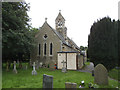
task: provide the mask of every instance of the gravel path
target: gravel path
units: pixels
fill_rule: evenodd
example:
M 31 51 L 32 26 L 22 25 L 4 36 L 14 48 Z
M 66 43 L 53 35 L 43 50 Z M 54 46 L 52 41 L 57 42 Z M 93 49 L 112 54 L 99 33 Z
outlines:
M 91 61 L 90 64 L 91 65 L 86 65 L 85 67 L 80 70 L 77 71 L 83 72 L 87 72 L 92 73 L 92 70 L 94 70 L 94 65 Z M 120 83 L 120 81 L 117 80 L 109 77 L 109 79 L 117 81 Z
M 83 68 L 77 71 L 83 72 L 87 72 L 92 73 L 92 70 L 94 70 L 94 65 L 91 61 L 90 64 L 91 65 L 87 65 Z

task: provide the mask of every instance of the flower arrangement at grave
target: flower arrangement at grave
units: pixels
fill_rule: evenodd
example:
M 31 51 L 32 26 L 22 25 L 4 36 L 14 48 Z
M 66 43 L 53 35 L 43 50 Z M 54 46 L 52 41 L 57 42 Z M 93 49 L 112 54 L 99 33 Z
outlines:
M 81 82 L 79 86 L 79 88 L 84 88 L 85 86 L 84 80 L 82 81 Z
M 97 84 L 89 83 L 88 87 L 91 88 L 99 88 L 99 86 Z

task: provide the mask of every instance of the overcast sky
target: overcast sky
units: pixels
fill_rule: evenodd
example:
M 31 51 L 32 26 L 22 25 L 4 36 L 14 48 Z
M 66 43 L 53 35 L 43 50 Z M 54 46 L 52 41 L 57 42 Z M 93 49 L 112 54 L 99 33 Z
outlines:
M 73 41 L 79 46 L 87 46 L 88 44 L 88 34 L 89 36 L 91 25 L 95 22 L 93 21 L 97 21 L 97 19 L 104 18 L 102 17 L 108 16 L 113 19 L 117 20 L 118 18 L 118 3 L 120 0 L 24 0 L 28 3 L 30 3 L 30 7 L 31 7 L 29 12 L 28 13 L 29 17 L 31 18 L 31 22 L 32 26 L 38 28 L 42 26 L 45 21 L 46 16 L 48 19 L 47 21 L 49 25 L 53 27 L 55 30 L 55 20 L 59 12 L 60 9 L 62 14 L 66 21 L 65 24 L 68 30 L 67 29 L 67 34 L 70 39 L 71 37 Z

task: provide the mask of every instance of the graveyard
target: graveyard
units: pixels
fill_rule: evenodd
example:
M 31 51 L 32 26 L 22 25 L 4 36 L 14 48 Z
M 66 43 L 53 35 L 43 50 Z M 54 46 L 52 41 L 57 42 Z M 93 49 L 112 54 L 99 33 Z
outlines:
M 49 3 L 44 5 L 44 4 L 39 3 L 34 11 L 39 9 L 39 12 L 33 13 L 37 19 L 35 22 L 39 24 L 39 27 L 33 26 L 33 22 L 31 22 L 32 18 L 28 14 L 30 8 L 30 4 L 25 2 L 19 2 L 15 3 L 9 2 L 2 3 L 2 50 L 2 61 L 0 66 L 2 69 L 2 88 L 5 89 L 14 88 L 20 89 L 27 88 L 31 89 L 40 88 L 44 89 L 49 88 L 65 88 L 66 90 L 70 88 L 88 88 L 92 89 L 101 88 L 111 88 L 120 89 L 120 77 L 118 76 L 120 71 L 120 67 L 118 63 L 120 60 L 119 52 L 120 44 L 119 40 L 117 36 L 120 36 L 120 32 L 118 32 L 118 28 L 120 21 L 113 19 L 107 14 L 108 16 L 103 17 L 103 15 L 97 20 L 98 16 L 91 21 L 93 16 L 89 16 L 89 18 L 83 17 L 85 22 L 85 26 L 83 26 L 84 23 L 81 18 L 77 18 L 78 12 L 80 11 L 80 15 L 86 15 L 88 17 L 88 13 L 84 14 L 81 10 L 74 9 L 73 3 L 68 7 L 68 2 L 64 3 L 61 1 L 63 3 L 59 6 L 65 6 L 63 4 L 67 4 L 67 10 L 63 8 L 64 12 L 61 13 L 60 9 L 55 20 L 51 16 L 56 13 L 52 13 L 53 9 L 50 9 L 51 6 L 57 7 Z M 72 23 L 67 25 L 66 22 L 68 19 L 63 17 L 64 14 L 66 18 L 68 10 L 72 10 L 71 11 L 68 16 L 69 19 L 76 17 L 72 20 L 74 27 L 69 29 L 69 26 L 72 26 Z M 45 18 L 45 22 L 42 21 L 43 17 L 39 17 L 46 11 L 51 13 L 43 15 Z M 38 8 L 38 6 L 42 6 L 46 7 L 50 7 L 46 10 L 42 11 L 43 8 Z M 52 21 L 49 19 L 53 19 L 54 21 L 55 28 L 48 22 Z M 72 16 L 70 16 L 72 12 L 74 10 L 78 11 Z M 78 46 L 75 40 L 78 40 L 79 45 L 83 45 L 84 46 Z M 89 33 L 85 32 L 85 36 L 82 31 L 86 31 L 84 30 L 90 31 Z M 73 20 L 82 21 L 82 24 L 77 22 Z M 93 5 L 89 3 L 89 5 L 94 6 L 94 8 L 98 8 Z M 86 22 L 90 22 L 89 27 Z M 72 39 L 72 37 L 77 37 L 76 39 Z M 94 15 L 98 12 L 94 11 Z M 84 40 L 86 36 L 88 39 Z M 80 2 L 81 5 L 85 5 Z M 70 36 L 68 32 L 72 34 Z M 37 14 L 40 12 L 41 15 Z M 84 45 L 83 40 L 86 44 Z M 49 18 L 47 21 L 47 16 Z M 85 29 L 86 27 L 90 28 Z M 57 3 L 56 5 L 61 3 Z M 72 9 L 70 9 L 72 5 Z M 72 30 L 73 32 L 69 31 Z M 84 28 L 78 28 L 83 27 Z M 78 16 L 81 17 L 83 16 Z M 1 85 L 0 88 L 1 90 Z
M 2 77 L 2 88 L 43 88 L 43 76 L 44 74 L 49 75 L 51 75 L 53 78 L 53 88 L 65 88 L 65 84 L 66 82 L 75 83 L 77 84 L 77 88 L 79 88 L 79 86 L 81 83 L 81 81 L 84 81 L 84 88 L 89 88 L 90 83 L 91 84 L 95 87 L 93 88 L 114 88 L 118 87 L 118 81 L 110 79 L 109 77 L 108 79 L 108 83 L 110 84 L 106 85 L 99 85 L 94 83 L 94 78 L 91 74 L 91 73 L 86 72 L 82 72 L 74 70 L 67 70 L 67 72 L 66 73 L 61 71 L 62 70 L 52 70 L 49 68 L 42 68 L 36 69 L 37 74 L 36 75 L 32 75 L 32 71 L 34 70 L 33 67 L 30 67 L 29 64 L 22 63 L 23 65 L 23 68 L 19 69 L 17 63 L 16 65 L 17 69 L 17 73 L 13 72 L 14 69 L 12 64 L 11 67 L 8 72 L 7 70 L 6 72 L 6 65 L 4 62 L 3 66 Z M 24 67 L 26 64 L 28 67 L 27 69 L 25 68 Z

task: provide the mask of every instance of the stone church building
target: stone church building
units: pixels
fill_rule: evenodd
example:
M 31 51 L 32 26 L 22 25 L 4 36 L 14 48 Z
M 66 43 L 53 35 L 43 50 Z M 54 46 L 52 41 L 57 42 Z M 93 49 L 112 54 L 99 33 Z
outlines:
M 56 64 L 58 65 L 58 52 L 60 56 L 60 53 L 74 53 L 72 54 L 76 53 L 76 55 L 79 55 L 80 53 L 80 48 L 75 44 L 73 40 L 70 39 L 67 35 L 67 27 L 65 25 L 65 19 L 62 15 L 60 11 L 56 19 L 55 20 L 55 27 L 57 28 L 53 29 L 47 22 L 47 18 L 46 18 L 44 23 L 35 36 L 36 45 L 37 45 L 36 47 L 31 54 L 31 61 L 33 62 L 37 60 L 39 62 L 41 62 L 47 66 L 48 64 L 51 67 L 53 67 L 55 63 Z M 76 64 L 78 64 L 77 62 Z

